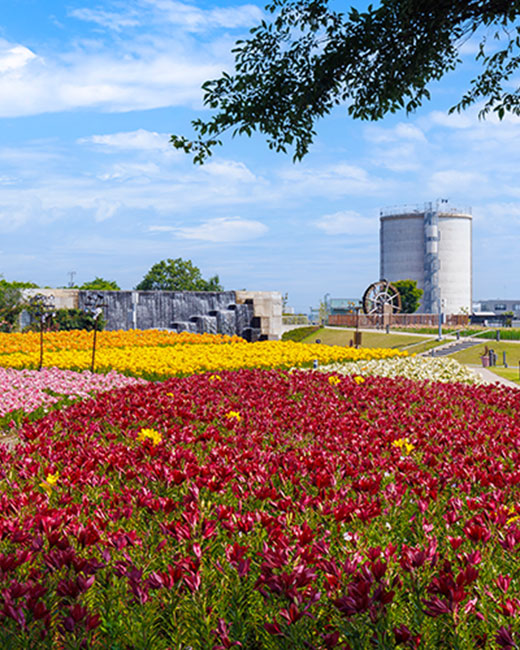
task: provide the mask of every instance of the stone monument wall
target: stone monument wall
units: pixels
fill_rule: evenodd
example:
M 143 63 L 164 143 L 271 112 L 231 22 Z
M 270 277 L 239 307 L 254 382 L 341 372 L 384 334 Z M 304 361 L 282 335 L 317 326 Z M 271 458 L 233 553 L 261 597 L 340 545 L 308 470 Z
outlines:
M 88 295 L 96 292 L 103 296 L 103 312 L 106 322 L 106 329 L 111 330 L 147 329 L 154 328 L 201 333 L 206 332 L 240 336 L 250 341 L 280 339 L 282 331 L 282 305 L 281 294 L 277 292 L 260 292 L 238 291 L 208 292 L 134 291 L 102 291 L 98 292 L 68 289 L 33 289 L 24 292 L 28 297 L 37 293 L 54 296 L 57 308 L 84 308 Z M 26 324 L 27 315 L 23 315 L 21 319 L 22 326 Z

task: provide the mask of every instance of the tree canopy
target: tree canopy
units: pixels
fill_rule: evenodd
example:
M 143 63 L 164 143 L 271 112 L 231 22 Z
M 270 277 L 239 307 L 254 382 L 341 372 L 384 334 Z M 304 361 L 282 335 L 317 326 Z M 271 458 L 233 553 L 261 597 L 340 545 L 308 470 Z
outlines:
M 423 290 L 418 288 L 416 280 L 406 279 L 392 282 L 392 285 L 398 290 L 401 297 L 401 309 L 402 313 L 412 313 L 416 312 L 420 304 L 420 299 L 423 294 Z
M 4 288 L 9 287 L 19 289 L 40 288 L 38 284 L 28 281 L 8 281 L 2 278 L 0 280 L 0 286 Z
M 346 104 L 349 116 L 363 120 L 378 120 L 388 113 L 403 109 L 410 114 L 430 97 L 428 86 L 461 64 L 460 48 L 470 36 L 479 39 L 477 58 L 483 67 L 452 111 L 460 111 L 476 103 L 484 102 L 479 115 L 484 116 L 493 110 L 501 119 L 507 111 L 520 115 L 520 88 L 515 88 L 512 79 L 520 65 L 520 26 L 515 23 L 520 15 L 520 0 L 382 0 L 378 6 L 369 5 L 365 12 L 351 7 L 344 14 L 332 8 L 333 0 L 271 0 L 266 9 L 274 17 L 251 29 L 251 37 L 235 44 L 235 74 L 223 73 L 221 78 L 203 83 L 205 105 L 217 111 L 208 121 L 197 119 L 191 122 L 197 135 L 193 140 L 174 134 L 171 140 L 175 147 L 193 155 L 194 162 L 203 163 L 211 154 L 224 132 L 230 130 L 233 135 L 263 133 L 271 149 L 283 152 L 294 147 L 294 159 L 299 161 L 307 152 L 315 134 L 314 123 L 340 104 Z
M 191 260 L 184 260 L 181 258 L 163 260 L 153 265 L 144 277 L 142 281 L 136 286 L 136 290 L 157 290 L 180 291 L 223 291 L 218 275 L 213 276 L 207 280 L 203 279 L 200 269 L 192 264 Z
M 10 282 L 0 277 L 0 332 L 10 332 L 17 326 L 19 315 L 24 308 L 24 304 L 21 289 L 26 288 L 32 288 L 38 286 L 28 282 L 22 282 L 16 281 Z
M 115 281 L 106 280 L 100 277 L 96 276 L 93 280 L 83 283 L 79 288 L 81 290 L 92 290 L 96 291 L 109 290 L 120 290 L 120 288 Z

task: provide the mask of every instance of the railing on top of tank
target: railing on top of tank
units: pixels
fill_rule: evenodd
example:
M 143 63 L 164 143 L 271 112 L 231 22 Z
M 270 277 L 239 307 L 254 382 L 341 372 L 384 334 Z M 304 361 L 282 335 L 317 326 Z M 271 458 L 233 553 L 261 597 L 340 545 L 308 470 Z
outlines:
M 425 203 L 422 207 L 418 204 L 408 204 L 397 206 L 388 207 L 380 209 L 380 216 L 396 216 L 412 214 L 422 215 L 431 208 L 429 203 Z M 472 214 L 472 210 L 471 207 L 463 208 L 457 208 L 448 204 L 438 201 L 435 207 L 438 214 Z

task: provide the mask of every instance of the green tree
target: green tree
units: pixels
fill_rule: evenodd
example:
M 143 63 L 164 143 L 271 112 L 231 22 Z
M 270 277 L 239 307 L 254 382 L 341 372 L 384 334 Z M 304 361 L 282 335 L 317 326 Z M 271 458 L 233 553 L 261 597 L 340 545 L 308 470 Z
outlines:
M 0 283 L 2 283 L 6 286 L 9 286 L 13 288 L 21 289 L 40 288 L 38 284 L 28 281 L 11 281 L 9 282 L 0 278 Z
M 79 288 L 81 290 L 90 290 L 101 291 L 105 290 L 110 291 L 120 290 L 120 288 L 116 282 L 103 279 L 103 278 L 96 276 L 95 279 L 88 282 L 83 283 Z
M 402 313 L 412 313 L 416 312 L 420 304 L 420 299 L 423 294 L 423 290 L 417 287 L 417 282 L 413 280 L 408 279 L 392 282 L 392 285 L 398 290 L 401 297 Z
M 0 277 L 0 331 L 9 332 L 16 328 L 19 315 L 24 308 L 24 302 L 21 290 L 25 288 L 35 288 L 38 286 L 29 282 L 21 282 L 17 281 L 9 282 Z
M 136 286 L 136 290 L 157 290 L 180 291 L 222 291 L 223 287 L 220 284 L 218 275 L 213 276 L 208 281 L 203 279 L 200 269 L 192 264 L 191 260 L 184 260 L 180 258 L 163 260 L 153 265 L 140 283 Z
M 383 0 L 361 12 L 352 7 L 344 13 L 334 11 L 331 0 L 271 0 L 266 9 L 274 16 L 252 29 L 250 39 L 235 43 L 235 74 L 223 73 L 221 78 L 203 83 L 205 105 L 218 112 L 207 122 L 197 118 L 192 124 L 197 135 L 193 141 L 181 136 L 172 136 L 172 145 L 194 155 L 194 162 L 204 163 L 224 132 L 250 135 L 255 131 L 265 134 L 270 149 L 284 152 L 294 146 L 294 159 L 299 160 L 306 154 L 315 134 L 314 123 L 340 104 L 346 104 L 349 116 L 363 120 L 378 120 L 388 113 L 403 109 L 410 114 L 431 96 L 427 87 L 461 64 L 460 47 L 474 34 L 480 41 L 476 58 L 482 65 L 482 69 L 453 110 L 459 111 L 473 104 L 483 102 L 479 115 L 484 116 L 492 110 L 501 119 L 507 111 L 520 115 L 520 88 L 515 87 L 515 75 L 520 65 L 520 27 L 514 23 L 520 15 L 520 2 L 516 0 Z

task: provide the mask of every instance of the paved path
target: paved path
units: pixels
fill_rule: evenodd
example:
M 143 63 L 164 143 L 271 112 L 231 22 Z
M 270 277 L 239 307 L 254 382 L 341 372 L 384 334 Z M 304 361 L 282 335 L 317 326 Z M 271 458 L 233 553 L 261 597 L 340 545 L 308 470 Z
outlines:
M 513 388 L 520 389 L 520 385 L 512 381 L 502 377 L 494 373 L 488 369 L 481 367 L 472 365 L 468 365 L 469 368 L 481 376 L 485 383 L 491 384 L 498 383 Z
M 453 339 L 444 344 L 438 346 L 422 353 L 420 356 L 436 357 L 443 356 L 448 356 L 462 350 L 482 345 L 482 340 L 478 340 L 473 338 L 471 339 L 457 340 Z

